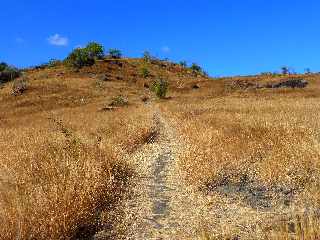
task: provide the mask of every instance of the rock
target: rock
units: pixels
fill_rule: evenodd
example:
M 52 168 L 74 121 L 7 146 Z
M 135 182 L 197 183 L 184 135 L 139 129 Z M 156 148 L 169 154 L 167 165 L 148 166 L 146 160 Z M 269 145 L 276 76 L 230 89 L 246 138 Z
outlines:
M 64 76 L 63 75 L 65 74 L 62 72 L 58 73 L 57 72 L 56 77 Z
M 141 99 L 141 101 L 146 103 L 149 99 L 149 97 L 147 96 L 142 96 Z
M 262 84 L 261 85 L 258 83 L 253 81 L 241 80 L 232 81 L 229 86 L 233 89 L 241 89 L 245 90 L 246 89 L 253 89 L 270 88 L 274 89 L 279 88 L 304 88 L 308 85 L 308 81 L 307 81 L 303 79 L 296 79 L 292 78 L 294 79 L 289 79 L 277 82 Z
M 199 89 L 201 87 L 197 84 L 196 84 L 192 86 L 192 89 Z
M 119 108 L 117 107 L 111 106 L 107 106 L 105 107 L 104 107 L 100 110 L 103 111 L 111 111 L 116 110 Z
M 99 80 L 104 81 L 109 81 L 110 80 L 108 76 L 105 74 L 103 74 L 99 76 Z
M 307 81 L 303 79 L 290 79 L 279 83 L 271 84 L 265 86 L 268 88 L 304 88 L 308 85 L 308 81 Z

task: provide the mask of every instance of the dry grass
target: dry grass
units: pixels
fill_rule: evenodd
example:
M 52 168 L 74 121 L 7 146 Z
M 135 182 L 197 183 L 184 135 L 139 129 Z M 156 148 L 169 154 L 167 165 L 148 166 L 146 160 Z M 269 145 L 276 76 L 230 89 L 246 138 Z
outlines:
M 273 230 L 274 223 L 279 221 L 288 222 L 300 212 L 307 214 L 306 219 L 314 219 L 306 224 L 302 224 L 294 239 L 300 239 L 301 232 L 319 232 L 319 227 L 315 225 L 318 221 L 312 214 L 317 213 L 319 208 L 320 164 L 320 133 L 319 129 L 320 106 L 316 104 L 319 100 L 320 95 L 316 93 L 319 89 L 317 80 L 311 76 L 311 86 L 305 89 L 294 90 L 290 89 L 269 90 L 233 91 L 221 90 L 221 83 L 213 82 L 206 88 L 196 93 L 182 95 L 163 108 L 169 117 L 175 120 L 177 126 L 187 145 L 185 152 L 181 153 L 179 165 L 182 173 L 187 183 L 204 192 L 211 200 L 212 206 L 217 215 L 218 219 L 214 219 L 214 228 L 207 231 L 207 237 L 214 236 L 220 239 L 271 239 L 265 234 Z M 273 239 L 287 239 L 288 234 L 281 228 Z
M 95 78 L 83 77 L 56 77 L 56 73 L 51 73 L 49 69 L 46 74 L 36 72 L 28 75 L 29 81 L 29 88 L 23 95 L 15 97 L 11 95 L 9 85 L 4 87 L 0 93 L 1 104 L 0 109 L 0 197 L 0 233 L 1 239 L 69 239 L 85 236 L 89 236 L 99 229 L 99 216 L 108 217 L 107 207 L 113 202 L 117 202 L 121 197 L 125 185 L 134 172 L 124 159 L 127 153 L 144 143 L 145 136 L 152 132 L 152 116 L 144 107 L 140 106 L 139 91 L 126 82 L 110 85 L 104 92 L 94 87 Z M 100 112 L 101 108 L 120 92 L 126 94 L 132 103 L 131 105 L 111 112 Z
M 121 199 L 123 189 L 134 171 L 125 159 L 142 145 L 155 140 L 157 133 L 151 111 L 141 100 L 141 96 L 150 96 L 150 91 L 143 86 L 150 85 L 155 78 L 164 77 L 169 80 L 171 99 L 159 102 L 167 116 L 176 121 L 176 126 L 187 144 L 179 159 L 181 174 L 188 184 L 201 191 L 209 200 L 214 217 L 210 223 L 203 222 L 204 239 L 319 239 L 320 163 L 319 83 L 317 75 L 303 76 L 312 83 L 305 89 L 291 89 L 235 91 L 225 87 L 228 81 L 239 80 L 267 82 L 277 81 L 282 77 L 260 76 L 248 78 L 221 79 L 216 81 L 194 75 L 177 65 L 163 62 L 147 63 L 150 76 L 146 79 L 141 77 L 138 70 L 146 64 L 138 59 L 99 61 L 92 67 L 73 72 L 60 67 L 41 70 L 30 70 L 27 74 L 28 89 L 22 95 L 12 96 L 10 83 L 0 90 L 0 209 L 0 239 L 69 239 L 92 235 L 99 227 L 99 217 L 108 218 L 108 207 Z M 129 100 L 129 104 L 110 111 L 101 110 L 119 94 Z M 201 88 L 191 90 L 195 84 Z

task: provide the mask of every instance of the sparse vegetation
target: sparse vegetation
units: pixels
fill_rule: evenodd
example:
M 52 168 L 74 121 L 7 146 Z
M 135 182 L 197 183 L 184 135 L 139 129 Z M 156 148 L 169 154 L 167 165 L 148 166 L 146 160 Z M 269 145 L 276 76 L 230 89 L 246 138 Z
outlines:
M 143 54 L 143 58 L 144 62 L 149 63 L 151 62 L 153 58 L 150 52 L 149 51 L 145 51 Z
M 168 81 L 167 81 L 162 78 L 157 79 L 159 80 L 154 81 L 153 86 L 152 84 L 152 89 L 155 93 L 157 97 L 161 99 L 166 97 L 169 85 Z
M 264 76 L 272 76 L 275 74 L 271 72 L 262 72 L 261 75 Z
M 120 107 L 128 105 L 128 101 L 124 96 L 120 95 L 119 95 L 115 97 L 109 105 L 109 106 L 116 107 Z
M 146 78 L 150 76 L 150 72 L 148 68 L 146 66 L 142 66 L 144 67 L 141 67 L 140 71 L 140 75 L 144 78 Z
M 57 59 L 52 59 L 48 62 L 47 66 L 50 68 L 56 67 L 62 64 L 62 61 L 61 61 Z

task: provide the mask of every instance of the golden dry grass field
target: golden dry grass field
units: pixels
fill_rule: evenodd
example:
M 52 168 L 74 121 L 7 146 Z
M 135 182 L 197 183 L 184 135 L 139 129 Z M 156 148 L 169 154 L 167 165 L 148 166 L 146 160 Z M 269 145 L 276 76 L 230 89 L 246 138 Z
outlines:
M 110 209 L 121 204 L 123 196 L 136 174 L 136 169 L 126 160 L 152 139 L 155 133 L 154 111 L 159 111 L 162 117 L 170 121 L 185 145 L 177 160 L 181 180 L 209 201 L 213 216 L 211 224 L 215 231 L 203 224 L 202 239 L 319 239 L 320 179 L 320 75 L 295 75 L 294 78 L 305 78 L 310 84 L 304 89 L 232 89 L 228 87 L 231 81 L 276 82 L 288 76 L 265 76 L 213 79 L 193 73 L 183 67 L 165 62 L 145 63 L 139 59 L 99 61 L 94 66 L 72 71 L 61 66 L 52 68 L 27 70 L 24 76 L 29 87 L 21 96 L 11 95 L 12 83 L 5 84 L 0 91 L 0 239 L 90 239 L 99 229 L 99 222 L 121 221 L 121 217 L 113 218 Z M 169 98 L 158 101 L 148 88 L 158 76 L 169 81 Z M 151 76 L 144 78 L 141 74 L 142 67 L 148 67 Z

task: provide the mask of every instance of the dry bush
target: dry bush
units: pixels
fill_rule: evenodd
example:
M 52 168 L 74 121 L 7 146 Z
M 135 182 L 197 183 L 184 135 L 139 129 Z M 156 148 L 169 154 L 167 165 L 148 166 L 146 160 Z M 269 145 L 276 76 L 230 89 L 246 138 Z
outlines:
M 27 89 L 27 82 L 25 78 L 24 77 L 14 80 L 12 87 L 12 93 L 15 97 L 16 96 L 23 94 Z

